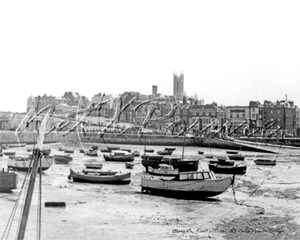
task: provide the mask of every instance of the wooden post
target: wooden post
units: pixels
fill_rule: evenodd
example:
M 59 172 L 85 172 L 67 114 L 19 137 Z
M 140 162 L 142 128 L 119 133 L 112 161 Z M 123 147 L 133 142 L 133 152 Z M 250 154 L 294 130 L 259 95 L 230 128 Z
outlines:
M 33 164 L 31 169 L 31 173 L 27 191 L 26 196 L 26 197 L 22 213 L 22 215 L 20 227 L 18 233 L 18 240 L 22 240 L 24 239 L 27 223 L 28 218 L 31 204 L 32 197 L 34 189 L 34 187 L 37 171 L 38 166 L 39 162 L 39 158 L 41 157 L 41 153 L 40 149 L 35 149 Z

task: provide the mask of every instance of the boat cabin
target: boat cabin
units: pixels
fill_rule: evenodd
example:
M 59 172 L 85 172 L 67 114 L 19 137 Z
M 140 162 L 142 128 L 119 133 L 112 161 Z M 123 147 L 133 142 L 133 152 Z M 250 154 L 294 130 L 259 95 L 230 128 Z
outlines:
M 179 174 L 179 180 L 201 180 L 214 179 L 216 178 L 214 174 L 214 172 L 210 171 L 200 171 L 196 172 L 184 172 Z

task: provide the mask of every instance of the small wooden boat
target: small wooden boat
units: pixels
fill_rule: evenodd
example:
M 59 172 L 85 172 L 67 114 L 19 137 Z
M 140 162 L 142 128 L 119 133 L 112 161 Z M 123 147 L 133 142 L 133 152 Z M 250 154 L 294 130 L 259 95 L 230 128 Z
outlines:
M 93 149 L 91 150 L 98 150 L 99 149 L 98 146 L 94 145 L 93 144 L 91 148 Z
M 129 184 L 131 180 L 131 172 L 125 172 L 125 173 L 113 171 L 90 170 L 85 169 L 81 172 L 75 172 L 74 170 L 70 169 L 70 173 L 68 177 L 69 181 L 73 179 L 74 182 L 84 182 L 95 183 L 116 184 Z
M 165 147 L 165 150 L 168 151 L 175 151 L 176 149 L 177 148 Z
M 243 161 L 245 158 L 246 157 L 241 154 L 231 154 L 233 155 L 228 155 L 228 157 L 230 160 Z
M 245 174 L 247 169 L 247 165 L 243 164 L 235 164 L 231 165 L 225 164 L 220 164 L 220 162 L 216 163 L 209 163 L 209 170 L 215 172 L 213 173 L 226 174 Z
M 11 169 L 21 171 L 28 171 L 28 169 L 32 167 L 33 162 L 32 160 L 32 156 L 30 157 L 20 157 L 12 156 L 8 159 L 7 164 L 8 168 Z M 52 166 L 53 162 L 53 157 L 47 156 L 43 156 L 41 159 L 41 170 L 39 165 L 38 170 L 45 171 L 49 169 Z
M 65 151 L 66 148 L 63 146 L 59 146 L 58 150 L 61 151 Z
M 228 150 L 225 152 L 228 154 L 238 154 L 240 152 L 236 151 Z
M 155 169 L 150 166 L 149 168 L 148 166 L 148 173 L 153 174 L 151 175 L 156 175 L 171 176 L 175 176 L 179 174 L 179 170 L 178 169 L 174 169 L 172 165 L 164 164 L 159 164 L 159 165 L 158 169 Z
M 1 144 L 1 149 L 4 150 L 8 149 L 8 145 L 6 144 L 2 145 Z
M 215 163 L 222 165 L 227 165 L 232 166 L 236 163 L 235 162 L 234 160 L 210 160 L 209 163 L 212 164 L 217 164 Z
M 210 171 L 198 171 L 194 172 L 184 172 L 180 173 L 176 176 L 163 176 L 143 175 L 141 178 L 141 192 L 149 192 L 152 194 L 157 194 L 166 196 L 177 197 L 183 197 L 187 198 L 190 197 L 198 199 L 216 196 L 222 193 L 231 185 L 233 181 L 230 176 L 221 178 L 215 177 L 214 173 Z
M 132 151 L 129 149 L 119 149 L 122 151 L 126 151 L 130 153 Z
M 86 168 L 98 169 L 102 169 L 103 164 L 95 161 L 94 163 L 93 161 L 91 162 L 83 164 L 87 167 Z
M 25 147 L 26 145 L 26 143 L 19 143 L 15 144 L 8 144 L 8 148 L 14 148 L 21 147 Z
M 14 172 L 9 172 L 8 170 L 6 171 L 3 169 L 0 173 L 0 192 L 9 192 L 14 189 L 17 189 L 18 181 L 18 174 L 17 174 Z
M 134 163 L 130 162 L 125 162 L 125 167 L 129 169 L 133 169 L 134 165 Z
M 81 153 L 85 153 L 85 150 L 84 149 L 80 149 L 79 152 Z
M 172 155 L 173 151 L 168 150 L 165 150 L 161 151 L 157 151 L 157 154 L 161 155 L 165 155 L 163 156 L 168 155 Z
M 98 156 L 97 150 L 92 150 L 90 149 L 86 151 L 86 155 L 91 156 Z
M 6 151 L 2 153 L 5 155 L 8 156 L 15 156 L 16 152 L 10 152 Z
M 106 154 L 103 155 L 105 160 L 108 161 L 123 161 L 130 162 L 134 161 L 134 155 L 133 153 L 129 153 L 125 151 L 116 150 L 109 154 L 108 155 Z
M 133 153 L 135 157 L 136 157 L 140 156 L 140 152 L 136 150 L 133 152 Z
M 74 153 L 74 150 L 70 149 L 66 149 L 65 148 L 64 153 Z
M 208 159 L 213 158 L 214 158 L 214 155 L 212 154 L 205 154 L 205 158 L 210 158 Z
M 106 147 L 111 151 L 120 150 L 120 148 L 118 147 Z
M 159 160 L 159 161 L 163 159 L 164 157 L 163 155 L 153 154 L 151 155 L 147 154 L 143 154 L 141 157 L 142 159 L 147 160 Z
M 154 151 L 154 149 L 144 149 L 144 152 L 153 153 Z
M 254 159 L 254 162 L 258 165 L 267 165 L 272 166 L 276 165 L 276 160 L 266 159 L 260 158 L 256 158 L 258 159 Z
M 54 155 L 54 162 L 57 164 L 67 164 L 74 159 L 71 157 L 69 156 L 71 155 Z
M 104 152 L 109 153 L 112 151 L 109 149 L 100 149 L 100 152 Z
M 198 151 L 199 156 L 200 155 L 203 155 L 205 153 L 202 151 Z

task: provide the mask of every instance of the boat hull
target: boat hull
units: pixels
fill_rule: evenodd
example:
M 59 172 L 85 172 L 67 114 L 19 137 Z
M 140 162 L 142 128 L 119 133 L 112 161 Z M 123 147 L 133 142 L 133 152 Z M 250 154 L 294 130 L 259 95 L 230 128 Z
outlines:
M 236 166 L 225 165 L 213 164 L 209 164 L 209 170 L 215 172 L 213 173 L 226 174 L 245 174 L 247 169 L 247 167 L 246 165 Z
M 186 197 L 199 198 L 204 198 L 216 196 L 222 193 L 230 186 L 232 182 L 232 178 L 230 177 L 202 180 L 172 180 L 166 181 L 159 177 L 144 175 L 141 179 L 141 183 L 142 191 L 149 191 L 150 193 L 168 196 Z
M 68 164 L 71 160 L 72 162 L 72 157 L 67 156 L 63 156 L 62 154 L 62 156 L 56 155 L 54 155 L 54 162 L 57 164 Z
M 114 173 L 110 175 L 106 175 L 102 176 L 101 175 L 97 175 L 97 173 L 96 171 L 94 175 L 82 173 L 78 173 L 70 169 L 70 174 L 68 177 L 68 179 L 73 179 L 74 182 L 83 182 L 94 183 L 113 184 L 129 184 L 131 180 L 131 174 L 130 172 L 126 173 L 118 173 L 116 174 Z
M 23 160 L 8 159 L 7 164 L 8 168 L 11 169 L 19 171 L 28 171 L 28 169 L 32 167 L 33 161 L 29 159 Z M 53 158 L 51 157 L 42 157 L 42 166 L 40 167 L 38 167 L 38 171 L 45 171 L 49 169 L 52 165 L 53 163 Z
M 104 154 L 104 156 L 103 154 L 105 160 L 108 161 L 112 161 L 127 162 L 133 162 L 134 160 L 134 155 L 132 154 L 129 155 L 131 156 L 112 156 Z
M 276 164 L 276 160 L 266 160 L 262 159 L 264 160 L 260 159 L 257 159 L 253 161 L 257 164 L 255 165 L 262 165 L 271 166 L 275 166 Z

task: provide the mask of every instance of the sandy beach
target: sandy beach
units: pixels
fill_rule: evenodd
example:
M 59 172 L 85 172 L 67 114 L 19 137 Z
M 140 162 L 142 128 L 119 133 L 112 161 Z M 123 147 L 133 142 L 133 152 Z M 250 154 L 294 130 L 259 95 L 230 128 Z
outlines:
M 134 169 L 126 169 L 124 163 L 105 162 L 101 152 L 97 158 L 99 161 L 103 161 L 103 170 L 132 171 L 131 185 L 114 185 L 79 183 L 73 182 L 67 179 L 70 168 L 79 169 L 84 167 L 84 163 L 96 158 L 87 156 L 79 152 L 82 146 L 73 144 L 68 146 L 75 149 L 72 162 L 67 165 L 54 165 L 42 174 L 43 181 L 42 188 L 42 239 L 154 239 L 300 239 L 300 224 L 299 195 L 300 184 L 299 177 L 300 163 L 299 159 L 300 151 L 280 151 L 276 166 L 258 166 L 252 161 L 253 157 L 258 156 L 255 152 L 243 152 L 249 169 L 245 175 L 236 177 L 234 190 L 230 187 L 227 191 L 216 197 L 204 201 L 194 200 L 176 199 L 141 193 L 140 180 L 143 170 L 140 157 L 136 157 Z M 0 233 L 2 237 L 6 227 L 22 185 L 25 173 L 19 172 L 19 181 L 18 188 L 11 193 L 0 193 Z M 38 194 L 38 184 L 36 183 L 25 239 L 36 239 Z M 198 169 L 207 169 L 208 160 L 197 154 L 199 148 L 193 147 L 186 147 L 184 153 L 187 158 L 201 158 Z M 15 216 L 8 239 L 15 239 L 22 202 L 21 200 Z M 44 202 L 66 202 L 66 207 L 45 207 Z M 206 152 L 222 155 L 226 154 L 225 149 L 200 149 Z M 59 144 L 48 144 L 44 147 L 52 147 L 51 155 L 62 154 L 58 150 Z M 121 148 L 143 151 L 144 146 L 136 146 L 122 145 Z M 28 154 L 26 147 L 13 149 L 18 153 L 15 155 Z M 8 156 L 3 156 L 0 160 L 0 167 L 5 169 Z M 182 148 L 178 146 L 173 154 L 182 155 Z M 269 157 L 275 159 L 276 155 L 259 154 L 259 156 Z M 84 148 L 89 149 L 92 144 L 85 144 Z M 157 150 L 163 150 L 163 147 L 151 147 Z M 105 148 L 105 144 L 97 144 L 101 148 Z M 20 195 L 22 201 L 25 195 Z

